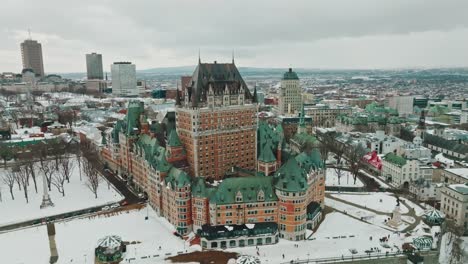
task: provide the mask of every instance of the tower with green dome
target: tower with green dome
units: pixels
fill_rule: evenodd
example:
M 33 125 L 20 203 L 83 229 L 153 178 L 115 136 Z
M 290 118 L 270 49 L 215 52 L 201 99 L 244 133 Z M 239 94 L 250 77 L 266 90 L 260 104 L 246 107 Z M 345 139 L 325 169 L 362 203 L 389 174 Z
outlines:
M 290 115 L 297 114 L 301 109 L 302 103 L 303 105 L 302 98 L 302 89 L 300 85 L 300 81 L 296 72 L 292 71 L 292 68 L 289 68 L 289 70 L 283 74 L 283 77 L 281 81 L 280 93 L 278 107 L 278 113 L 281 115 Z

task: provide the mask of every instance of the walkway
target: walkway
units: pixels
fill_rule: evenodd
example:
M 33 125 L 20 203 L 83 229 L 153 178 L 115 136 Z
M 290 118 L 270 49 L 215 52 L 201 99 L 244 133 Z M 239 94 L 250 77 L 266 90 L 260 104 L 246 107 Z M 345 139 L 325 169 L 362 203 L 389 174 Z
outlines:
M 408 232 L 414 229 L 420 222 L 421 221 L 421 217 L 416 215 L 415 209 L 411 207 L 406 204 L 405 201 L 401 200 L 399 201 L 408 208 L 409 212 L 405 214 L 402 214 L 402 216 L 407 216 L 411 217 L 415 219 L 414 223 L 411 223 L 406 221 L 402 219 L 402 221 L 408 224 L 409 224 L 406 228 L 400 231 L 401 233 Z M 353 203 L 349 201 L 338 198 L 333 196 L 329 193 L 326 193 L 326 199 L 336 200 L 337 201 L 354 207 L 374 213 L 378 215 L 385 215 L 391 217 L 392 214 L 390 213 L 383 212 L 369 208 L 368 207 Z M 361 218 L 346 213 L 347 215 L 365 223 L 374 225 L 373 224 L 362 220 Z M 334 210 L 344 213 L 343 211 L 338 210 L 334 208 Z M 394 229 L 388 228 L 388 230 L 395 231 Z M 348 194 L 351 195 L 361 195 L 359 194 Z

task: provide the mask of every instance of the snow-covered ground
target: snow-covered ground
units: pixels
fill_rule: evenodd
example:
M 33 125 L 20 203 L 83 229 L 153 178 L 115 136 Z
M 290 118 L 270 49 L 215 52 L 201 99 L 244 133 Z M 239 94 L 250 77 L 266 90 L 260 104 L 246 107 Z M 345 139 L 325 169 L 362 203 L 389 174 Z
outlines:
M 394 229 L 385 224 L 385 220 L 389 220 L 390 216 L 383 214 L 379 214 L 363 209 L 326 197 L 325 202 L 326 206 L 333 208 L 341 212 L 345 212 L 349 215 L 371 224 L 387 229 Z M 406 228 L 411 223 L 415 221 L 415 219 L 411 217 L 406 218 L 406 216 L 402 216 L 402 218 L 406 223 L 402 223 L 397 230 L 400 231 Z
M 462 258 L 460 262 L 455 262 L 456 259 L 452 253 L 452 249 L 453 243 L 456 237 L 451 233 L 447 233 L 442 236 L 442 238 L 439 259 L 439 263 L 442 264 L 463 263 L 467 263 L 468 261 L 468 237 L 462 237 L 462 241 L 461 245 L 462 251 Z
M 395 197 L 388 193 L 379 193 L 357 194 L 339 194 L 333 193 L 332 196 L 355 204 L 363 206 L 370 209 L 380 211 L 378 212 L 390 213 L 393 211 L 396 205 L 396 197 Z M 408 213 L 408 208 L 401 203 L 400 204 L 400 210 L 402 214 Z
M 71 263 L 94 263 L 94 249 L 99 239 L 108 235 L 116 235 L 121 236 L 123 241 L 135 241 L 140 243 L 128 245 L 124 263 L 128 263 L 128 259 L 137 258 L 130 263 L 164 263 L 164 258 L 168 257 L 168 253 L 174 255 L 186 249 L 190 251 L 197 250 L 197 247 L 188 248 L 185 241 L 173 235 L 174 228 L 163 217 L 158 217 L 152 209 L 143 209 L 139 211 L 122 212 L 114 216 L 103 216 L 92 218 L 82 218 L 56 224 L 56 242 L 59 258 L 58 264 Z M 2 251 L 2 263 L 22 263 L 26 264 L 47 263 L 50 255 L 46 227 L 40 226 L 3 234 L 0 233 L 0 247 Z M 146 259 L 140 259 L 144 256 L 152 256 Z M 144 219 L 148 212 L 149 220 Z M 29 249 L 26 255 L 23 249 Z M 160 257 L 152 257 L 158 255 Z
M 0 190 L 2 195 L 2 202 L 0 202 L 0 226 L 54 215 L 88 208 L 103 205 L 110 203 L 117 202 L 123 199 L 123 196 L 118 193 L 110 183 L 109 185 L 103 176 L 98 191 L 98 198 L 96 199 L 94 195 L 85 184 L 85 177 L 83 174 L 80 182 L 78 167 L 75 163 L 72 175 L 70 178 L 70 183 L 65 183 L 64 189 L 65 191 L 65 198 L 57 190 L 53 185 L 50 194 L 51 199 L 55 206 L 43 209 L 40 209 L 42 198 L 42 175 L 38 169 L 36 173 L 38 193 L 35 192 L 34 185 L 31 179 L 30 184 L 28 189 L 29 203 L 26 203 L 23 191 L 19 191 L 17 183 L 13 188 L 14 194 L 14 200 L 10 197 L 9 188 L 1 180 L 1 179 L 6 172 L 4 168 L 0 168 Z
M 293 259 L 311 259 L 331 257 L 352 256 L 350 249 L 356 249 L 359 254 L 365 254 L 364 251 L 376 246 L 383 252 L 391 250 L 381 247 L 378 239 L 382 237 L 390 235 L 388 244 L 392 246 L 395 245 L 401 247 L 405 240 L 404 236 L 395 234 L 392 232 L 373 225 L 367 224 L 340 213 L 334 212 L 326 215 L 324 220 L 313 237 L 316 240 L 308 240 L 296 242 L 281 239 L 279 243 L 275 245 L 259 247 L 260 260 L 264 263 L 276 263 L 287 262 Z M 242 254 L 256 255 L 256 247 L 246 247 L 233 250 Z M 282 254 L 286 257 L 283 259 Z M 296 243 L 299 247 L 295 247 Z M 393 247 L 393 251 L 397 250 Z M 370 240 L 371 235 L 373 239 Z
M 342 170 L 341 172 L 340 183 L 338 183 L 338 176 L 336 170 L 333 168 L 327 168 L 326 173 L 326 186 L 333 186 L 354 187 L 363 187 L 364 185 L 359 179 L 358 177 L 356 180 L 356 184 L 354 184 L 354 180 L 352 174 L 348 171 Z

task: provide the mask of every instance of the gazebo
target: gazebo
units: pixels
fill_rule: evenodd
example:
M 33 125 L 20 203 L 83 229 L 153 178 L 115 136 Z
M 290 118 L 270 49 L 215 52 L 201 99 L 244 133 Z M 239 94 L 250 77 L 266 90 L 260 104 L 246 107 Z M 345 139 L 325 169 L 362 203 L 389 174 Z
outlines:
M 436 226 L 441 225 L 445 218 L 444 214 L 439 211 L 440 210 L 433 209 L 432 210 L 426 211 L 423 216 L 423 221 L 427 224 L 431 226 Z
M 431 249 L 433 242 L 433 238 L 428 236 L 421 236 L 423 237 L 414 238 L 413 241 L 414 246 L 420 250 L 427 249 Z
M 111 236 L 107 236 L 99 240 L 96 248 L 95 249 L 95 255 L 96 263 L 118 263 L 122 260 L 124 251 L 126 253 L 126 247 L 122 240 L 120 236 L 113 235 Z

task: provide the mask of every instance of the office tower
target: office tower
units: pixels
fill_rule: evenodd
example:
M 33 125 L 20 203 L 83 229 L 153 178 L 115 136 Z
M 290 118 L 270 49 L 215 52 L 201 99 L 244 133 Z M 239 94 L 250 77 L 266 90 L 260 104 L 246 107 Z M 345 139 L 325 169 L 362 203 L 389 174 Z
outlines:
M 136 66 L 130 62 L 115 62 L 111 65 L 112 83 L 112 94 L 117 96 L 128 97 L 135 97 L 139 96 L 139 90 L 137 89 L 136 70 Z
M 296 73 L 289 67 L 289 71 L 285 72 L 281 81 L 280 93 L 278 106 L 280 115 L 291 114 L 297 113 L 301 110 L 302 104 L 302 90 L 300 86 L 300 82 L 298 77 Z
M 235 166 L 251 170 L 255 169 L 256 159 L 256 105 L 252 103 L 253 96 L 246 85 L 234 63 L 203 63 L 199 62 L 188 85 L 182 88 L 183 100 L 176 98 L 176 120 L 177 132 L 182 143 L 186 150 L 191 175 L 218 179 L 222 179 L 226 172 Z
M 105 77 L 103 75 L 102 54 L 92 53 L 90 54 L 86 54 L 87 75 L 87 79 L 89 80 L 96 79 L 101 80 Z
M 42 47 L 40 43 L 35 40 L 27 39 L 21 45 L 21 50 L 23 69 L 33 69 L 34 73 L 44 77 L 44 71 L 42 51 Z

